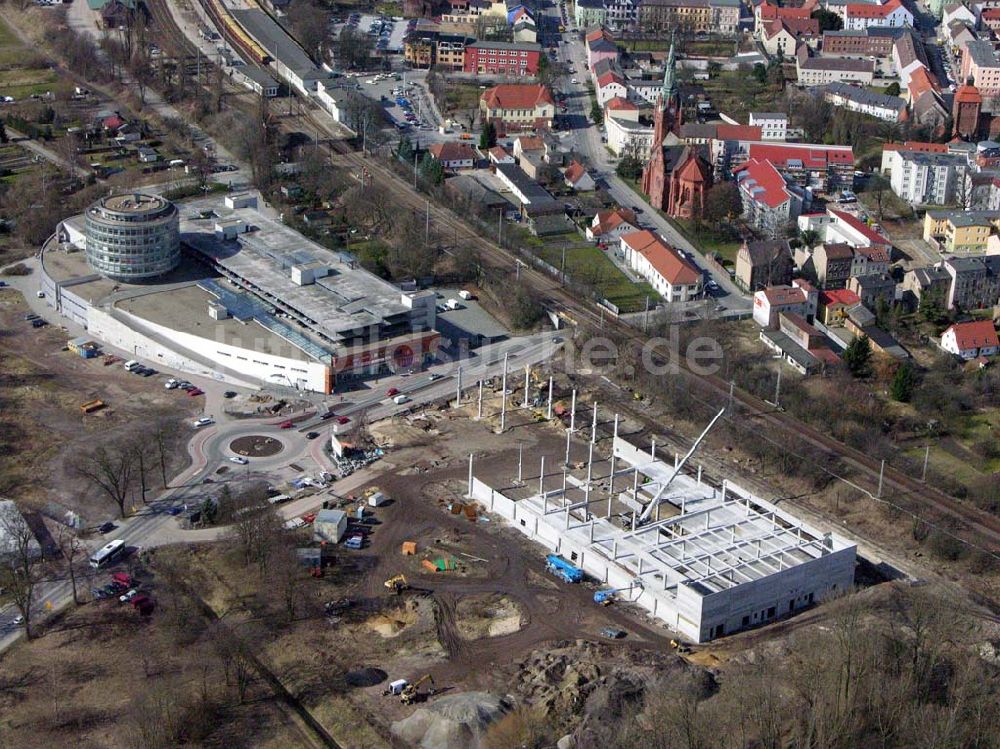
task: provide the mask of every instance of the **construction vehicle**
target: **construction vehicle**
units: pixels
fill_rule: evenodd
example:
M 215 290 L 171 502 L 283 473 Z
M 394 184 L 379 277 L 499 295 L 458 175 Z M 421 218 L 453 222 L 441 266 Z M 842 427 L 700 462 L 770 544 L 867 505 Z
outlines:
M 671 638 L 670 643 L 671 647 L 679 654 L 683 654 L 690 653 L 690 647 L 685 644 Z
M 578 583 L 583 580 L 584 574 L 582 570 L 563 559 L 559 556 L 554 554 L 546 555 L 546 567 L 552 573 L 569 583 Z
M 403 687 L 400 696 L 401 703 L 405 705 L 410 705 L 427 697 L 435 694 L 434 680 L 430 674 L 426 674 L 415 682 L 407 684 Z M 430 685 L 427 695 L 422 695 L 419 691 L 419 687 L 426 681 L 430 681 Z
M 384 586 L 398 595 L 410 587 L 406 578 L 403 574 L 399 574 L 385 581 Z
M 610 606 L 614 601 L 615 594 L 631 592 L 636 587 L 641 588 L 642 586 L 637 582 L 628 586 L 615 589 L 596 590 L 593 596 L 594 602 L 604 606 Z

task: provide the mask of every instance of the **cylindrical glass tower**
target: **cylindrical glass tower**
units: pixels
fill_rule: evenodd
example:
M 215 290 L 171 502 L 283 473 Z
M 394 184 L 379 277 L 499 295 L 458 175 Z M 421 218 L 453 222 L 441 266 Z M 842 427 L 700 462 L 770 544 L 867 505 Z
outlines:
M 177 208 L 169 201 L 159 196 L 139 193 L 130 193 L 102 198 L 88 209 L 85 216 L 86 255 L 88 262 L 97 272 L 117 280 L 133 282 L 154 278 L 173 270 L 180 262 L 179 215 Z

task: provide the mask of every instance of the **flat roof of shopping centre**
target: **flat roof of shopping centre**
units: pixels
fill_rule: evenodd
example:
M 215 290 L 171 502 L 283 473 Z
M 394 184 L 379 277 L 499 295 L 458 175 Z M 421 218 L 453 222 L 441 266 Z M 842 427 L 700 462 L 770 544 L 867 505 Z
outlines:
M 225 206 L 224 196 L 212 196 L 181 204 L 181 242 L 209 258 L 228 273 L 252 284 L 260 296 L 293 309 L 308 320 L 306 324 L 316 332 L 337 340 L 342 336 L 379 323 L 387 318 L 408 314 L 410 310 L 402 302 L 401 290 L 364 269 L 353 259 L 333 252 L 308 239 L 296 231 L 252 208 L 231 209 Z M 216 239 L 214 231 L 216 221 L 235 217 L 245 220 L 253 230 L 233 240 Z M 329 269 L 330 274 L 309 285 L 297 285 L 291 278 L 291 266 L 317 266 Z

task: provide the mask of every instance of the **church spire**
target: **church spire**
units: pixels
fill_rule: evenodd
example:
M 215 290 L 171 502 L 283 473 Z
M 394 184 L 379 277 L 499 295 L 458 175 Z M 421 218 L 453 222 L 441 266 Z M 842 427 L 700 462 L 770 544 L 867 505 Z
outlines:
M 662 101 L 664 106 L 677 94 L 676 75 L 676 62 L 674 36 L 672 32 L 668 58 L 665 67 L 663 82 L 661 90 Z

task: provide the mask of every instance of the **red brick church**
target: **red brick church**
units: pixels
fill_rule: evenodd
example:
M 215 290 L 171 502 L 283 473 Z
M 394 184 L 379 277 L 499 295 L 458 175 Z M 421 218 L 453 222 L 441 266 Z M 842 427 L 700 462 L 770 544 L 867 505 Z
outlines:
M 682 145 L 670 146 L 663 145 L 668 133 L 675 132 L 681 124 L 682 112 L 675 75 L 676 63 L 674 47 L 671 43 L 662 89 L 657 100 L 654 122 L 653 143 L 649 160 L 643 171 L 641 186 L 650 203 L 673 217 L 690 218 L 700 215 L 703 209 L 705 192 L 712 185 L 712 167 L 696 147 Z

